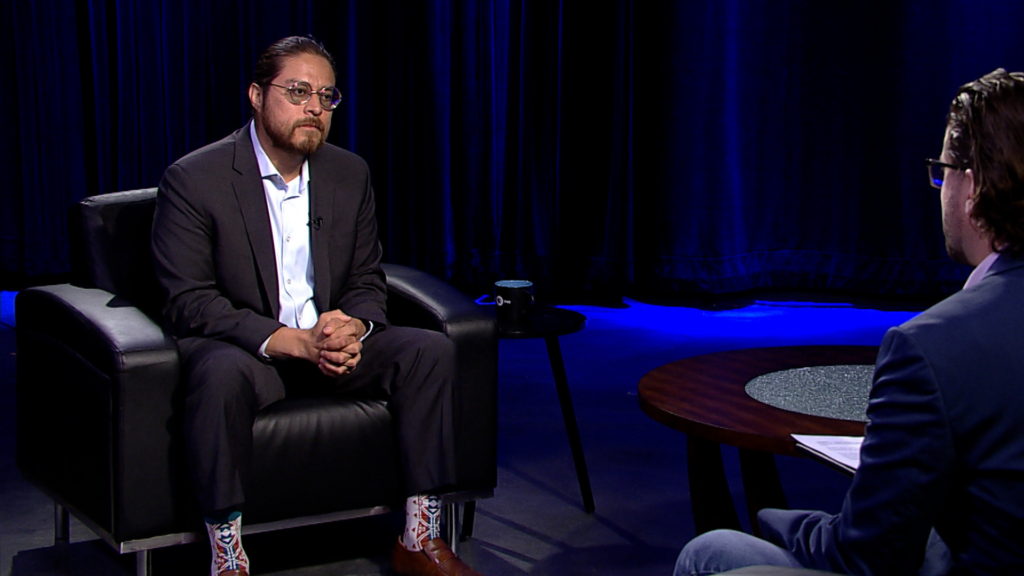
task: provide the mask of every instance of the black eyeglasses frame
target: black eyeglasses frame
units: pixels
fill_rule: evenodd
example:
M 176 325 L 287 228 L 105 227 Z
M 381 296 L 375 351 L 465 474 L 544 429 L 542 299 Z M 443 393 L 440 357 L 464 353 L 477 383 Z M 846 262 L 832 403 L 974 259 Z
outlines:
M 926 158 L 925 161 L 928 174 L 929 185 L 937 189 L 941 189 L 945 174 L 941 169 L 946 168 L 963 171 L 965 167 L 940 161 L 937 159 Z

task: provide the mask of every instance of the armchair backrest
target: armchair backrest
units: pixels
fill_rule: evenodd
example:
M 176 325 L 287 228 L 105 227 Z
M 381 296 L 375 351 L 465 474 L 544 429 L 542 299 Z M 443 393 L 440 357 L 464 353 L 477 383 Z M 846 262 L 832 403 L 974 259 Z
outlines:
M 118 296 L 155 319 L 160 319 L 163 299 L 162 290 L 157 282 L 153 267 L 150 244 L 152 224 L 157 192 L 156 188 L 103 194 L 86 198 L 74 206 L 70 219 L 72 244 L 71 257 L 73 281 L 78 285 L 103 289 Z

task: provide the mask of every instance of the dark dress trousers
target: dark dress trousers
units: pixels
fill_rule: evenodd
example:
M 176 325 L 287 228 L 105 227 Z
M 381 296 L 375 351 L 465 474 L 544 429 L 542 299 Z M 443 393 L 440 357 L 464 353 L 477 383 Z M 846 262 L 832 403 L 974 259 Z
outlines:
M 309 159 L 310 229 L 315 303 L 319 312 L 339 309 L 350 316 L 373 322 L 374 330 L 364 342 L 361 362 L 351 374 L 335 379 L 324 376 L 312 363 L 299 360 L 279 362 L 260 359 L 259 348 L 282 324 L 279 320 L 278 273 L 267 203 L 248 124 L 230 136 L 187 155 L 167 169 L 160 184 L 153 225 L 152 244 L 156 274 L 167 295 L 163 314 L 178 342 L 186 383 L 184 432 L 192 476 L 204 513 L 243 504 L 252 451 L 252 426 L 258 411 L 289 394 L 319 395 L 345 394 L 387 397 L 394 421 L 408 494 L 436 491 L 454 482 L 452 413 L 453 345 L 440 333 L 388 325 L 385 313 L 385 290 L 369 172 L 362 158 L 327 143 Z
M 868 410 L 869 421 L 859 467 L 839 515 L 802 511 L 763 510 L 759 518 L 766 538 L 794 552 L 805 566 L 852 574 L 915 574 L 922 563 L 925 547 L 933 527 L 949 548 L 955 574 L 1024 574 L 1024 262 L 1002 255 L 979 283 L 950 297 L 887 334 L 880 348 Z

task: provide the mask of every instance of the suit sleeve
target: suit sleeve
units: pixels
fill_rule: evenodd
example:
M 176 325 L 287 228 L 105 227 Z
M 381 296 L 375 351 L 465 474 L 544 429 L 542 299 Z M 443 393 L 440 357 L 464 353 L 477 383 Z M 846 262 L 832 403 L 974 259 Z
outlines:
M 377 232 L 374 195 L 367 172 L 366 184 L 357 213 L 355 238 L 351 270 L 341 292 L 338 307 L 348 315 L 373 322 L 375 331 L 383 330 L 387 327 L 385 298 L 386 294 L 385 276 L 380 265 L 382 251 Z
M 887 333 L 880 350 L 868 410 L 869 423 L 861 453 L 861 462 L 839 515 L 831 515 L 820 512 L 764 510 L 759 517 L 765 538 L 791 551 L 805 566 L 852 574 L 916 574 L 921 566 L 930 531 L 949 487 L 954 461 L 952 438 L 947 415 L 932 367 L 912 337 L 897 327 Z
M 165 173 L 159 186 L 153 226 L 152 245 L 156 275 L 165 293 L 164 315 L 175 337 L 207 337 L 231 343 L 257 356 L 260 345 L 283 324 L 247 308 L 236 307 L 219 289 L 214 254 L 216 223 L 208 203 L 213 194 L 194 181 L 187 172 L 178 165 L 172 165 Z

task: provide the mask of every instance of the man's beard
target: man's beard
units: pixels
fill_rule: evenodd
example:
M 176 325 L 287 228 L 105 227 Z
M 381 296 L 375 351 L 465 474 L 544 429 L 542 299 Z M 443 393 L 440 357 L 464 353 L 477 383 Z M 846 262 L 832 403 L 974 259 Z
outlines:
M 275 147 L 284 150 L 309 155 L 320 149 L 326 141 L 326 127 L 321 119 L 313 117 L 297 121 L 286 131 L 280 129 L 275 125 L 264 124 L 264 128 Z M 295 141 L 292 136 L 299 130 L 301 126 L 315 126 L 317 131 L 301 130 L 302 139 Z
M 942 227 L 946 250 L 950 259 L 957 263 L 964 264 L 969 264 L 964 247 L 964 234 L 962 230 L 963 222 L 957 219 L 953 213 L 947 213 L 943 209 L 942 222 Z

